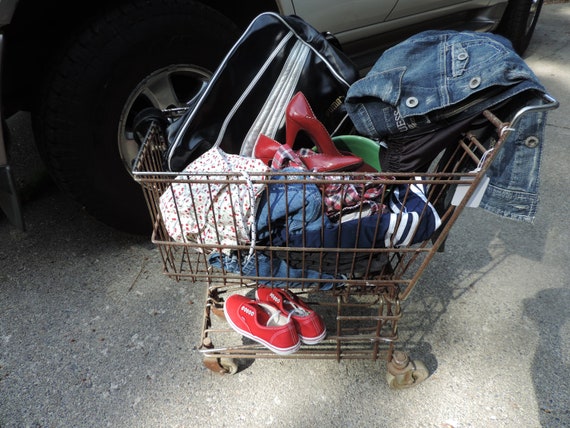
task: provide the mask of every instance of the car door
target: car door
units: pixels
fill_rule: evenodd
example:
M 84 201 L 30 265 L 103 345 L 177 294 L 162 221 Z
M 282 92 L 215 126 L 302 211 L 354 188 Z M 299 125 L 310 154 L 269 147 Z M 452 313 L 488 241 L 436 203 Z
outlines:
M 422 14 L 431 15 L 432 12 L 438 15 L 445 13 L 445 9 L 453 9 L 462 4 L 468 8 L 469 4 L 475 2 L 466 0 L 399 0 L 387 19 L 392 20 L 405 17 Z M 488 2 L 483 2 L 479 1 L 479 3 L 486 3 Z
M 341 33 L 355 29 L 360 29 L 376 25 L 383 22 L 391 12 L 398 1 L 396 0 L 363 0 L 357 1 L 335 0 L 293 0 L 294 12 L 320 31 L 329 31 L 335 34 Z

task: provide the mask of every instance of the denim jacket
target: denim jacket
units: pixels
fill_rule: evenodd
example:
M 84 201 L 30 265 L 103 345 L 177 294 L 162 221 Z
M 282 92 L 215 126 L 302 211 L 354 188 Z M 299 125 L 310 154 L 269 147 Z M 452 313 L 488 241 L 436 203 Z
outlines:
M 368 73 L 349 88 L 346 99 L 347 111 L 358 133 L 379 140 L 408 133 L 412 135 L 436 129 L 452 117 L 454 122 L 467 118 L 518 96 L 527 104 L 537 104 L 546 91 L 530 68 L 514 51 L 510 42 L 502 36 L 486 33 L 430 30 L 420 33 L 385 51 Z M 527 114 L 505 141 L 500 158 L 496 160 L 488 172 L 490 182 L 480 207 L 497 214 L 512 219 L 533 222 L 538 204 L 538 180 L 546 120 L 546 112 Z

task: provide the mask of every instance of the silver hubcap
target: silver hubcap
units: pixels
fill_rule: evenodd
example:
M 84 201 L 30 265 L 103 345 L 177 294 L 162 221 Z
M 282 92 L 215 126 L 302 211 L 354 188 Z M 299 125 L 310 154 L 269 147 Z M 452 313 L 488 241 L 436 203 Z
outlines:
M 154 107 L 162 110 L 174 108 L 185 108 L 207 84 L 213 73 L 200 67 L 185 65 L 174 65 L 156 71 L 142 81 L 131 94 L 123 109 L 119 123 L 118 136 L 118 145 L 121 158 L 126 169 L 131 172 L 132 164 L 139 150 L 139 146 L 133 137 L 133 121 L 138 112 L 147 107 Z

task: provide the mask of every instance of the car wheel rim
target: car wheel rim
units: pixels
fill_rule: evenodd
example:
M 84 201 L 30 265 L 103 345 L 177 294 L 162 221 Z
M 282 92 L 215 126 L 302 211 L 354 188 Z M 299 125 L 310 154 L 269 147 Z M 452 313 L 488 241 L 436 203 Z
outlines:
M 133 126 L 134 118 L 144 108 L 153 107 L 163 110 L 181 108 L 186 108 L 205 87 L 212 76 L 211 72 L 201 67 L 184 65 L 178 65 L 162 68 L 152 73 L 139 83 L 130 95 L 122 111 L 118 128 L 118 147 L 121 159 L 126 169 L 131 174 L 132 166 L 139 150 L 139 145 L 134 137 Z
M 532 1 L 531 1 L 529 13 L 525 30 L 525 34 L 528 34 L 532 29 L 536 20 L 539 6 L 539 4 L 541 0 L 534 0 Z

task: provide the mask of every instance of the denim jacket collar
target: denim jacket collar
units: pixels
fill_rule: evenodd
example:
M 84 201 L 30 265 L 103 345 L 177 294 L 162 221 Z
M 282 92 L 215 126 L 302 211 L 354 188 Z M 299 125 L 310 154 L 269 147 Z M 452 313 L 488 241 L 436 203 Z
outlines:
M 514 51 L 509 41 L 502 36 L 486 33 L 429 30 L 416 35 L 384 52 L 366 76 L 352 84 L 347 93 L 346 108 L 358 132 L 372 138 L 379 138 L 428 126 L 448 116 L 467 111 L 472 114 L 476 111 L 481 111 L 518 93 L 531 89 L 546 92 L 533 72 Z

